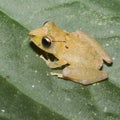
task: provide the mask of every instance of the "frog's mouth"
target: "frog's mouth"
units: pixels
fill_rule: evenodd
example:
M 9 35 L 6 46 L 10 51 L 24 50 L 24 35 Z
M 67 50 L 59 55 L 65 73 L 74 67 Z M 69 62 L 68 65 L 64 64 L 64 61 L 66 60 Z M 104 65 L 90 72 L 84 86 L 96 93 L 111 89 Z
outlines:
M 29 34 L 30 37 L 32 42 L 36 45 L 38 45 L 39 44 L 37 38 L 36 40 L 36 35 L 34 35 L 31 31 Z

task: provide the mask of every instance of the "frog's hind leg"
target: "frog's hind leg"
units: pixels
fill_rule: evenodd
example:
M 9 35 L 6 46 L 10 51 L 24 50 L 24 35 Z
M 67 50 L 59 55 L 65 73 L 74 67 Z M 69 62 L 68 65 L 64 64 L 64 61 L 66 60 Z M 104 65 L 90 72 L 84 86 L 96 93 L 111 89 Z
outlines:
M 73 80 L 72 81 L 80 83 L 85 85 L 94 83 L 99 81 L 104 80 L 108 77 L 108 74 L 106 72 L 90 68 L 86 68 L 82 67 L 84 68 L 79 67 L 78 69 L 78 67 L 76 68 L 69 66 L 65 68 L 64 67 L 63 73 L 63 77 L 69 80 Z

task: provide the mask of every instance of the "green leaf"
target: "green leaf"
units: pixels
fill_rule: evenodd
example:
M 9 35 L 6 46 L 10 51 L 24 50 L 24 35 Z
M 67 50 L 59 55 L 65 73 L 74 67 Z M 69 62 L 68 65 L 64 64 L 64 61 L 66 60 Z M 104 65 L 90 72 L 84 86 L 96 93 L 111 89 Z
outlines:
M 66 119 L 52 111 L 45 106 L 33 100 L 27 96 L 22 93 L 12 85 L 6 81 L 7 80 L 1 77 L 0 78 L 0 109 L 1 109 L 0 118 L 2 120 L 33 120 L 48 120 L 48 116 L 49 118 L 49 119 L 53 120 L 53 119 L 57 120 L 61 119 L 66 120 Z
M 120 1 L 118 0 L 74 0 L 47 0 L 49 1 L 41 0 L 5 0 L 0 0 L 0 119 L 3 120 L 120 120 L 120 74 L 120 67 L 119 61 L 120 57 L 120 29 L 120 17 L 119 13 L 120 9 Z M 57 77 L 48 75 L 51 70 L 39 57 L 37 51 L 39 51 L 36 46 L 30 43 L 30 39 L 28 35 L 29 31 L 38 27 L 48 20 L 53 21 L 60 27 L 68 31 L 75 31 L 76 29 L 80 29 L 88 33 L 96 38 L 106 49 L 113 59 L 113 63 L 112 67 L 104 65 L 104 69 L 109 72 L 109 79 L 105 81 L 95 84 L 87 86 L 83 86 L 83 85 L 57 78 Z

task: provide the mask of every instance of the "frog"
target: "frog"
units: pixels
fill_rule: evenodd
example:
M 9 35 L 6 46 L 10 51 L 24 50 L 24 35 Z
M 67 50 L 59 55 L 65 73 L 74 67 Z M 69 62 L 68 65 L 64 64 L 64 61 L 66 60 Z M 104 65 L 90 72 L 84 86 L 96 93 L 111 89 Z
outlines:
M 53 69 L 60 68 L 62 69 L 61 73 L 53 72 L 51 72 L 51 75 L 58 76 L 56 77 L 60 78 L 73 81 L 84 85 L 87 85 L 102 81 L 107 79 L 108 77 L 108 72 L 102 70 L 103 63 L 106 62 L 107 64 L 111 64 L 112 63 L 112 59 L 101 44 L 96 40 L 92 37 L 86 33 L 79 30 L 77 30 L 74 32 L 69 32 L 58 27 L 55 23 L 51 21 L 47 21 L 40 27 L 29 32 L 29 34 L 31 38 L 31 40 L 35 45 L 46 53 L 51 54 L 56 58 L 58 59 L 53 61 L 48 58 L 46 58 L 42 55 L 40 56 L 46 63 L 49 68 Z

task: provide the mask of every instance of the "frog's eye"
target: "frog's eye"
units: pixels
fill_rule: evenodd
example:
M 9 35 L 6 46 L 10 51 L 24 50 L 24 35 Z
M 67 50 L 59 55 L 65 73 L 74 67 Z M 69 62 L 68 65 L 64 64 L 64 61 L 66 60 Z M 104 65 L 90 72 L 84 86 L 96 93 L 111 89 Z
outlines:
M 51 40 L 47 37 L 43 37 L 42 40 L 42 45 L 47 48 L 49 48 L 51 45 Z

